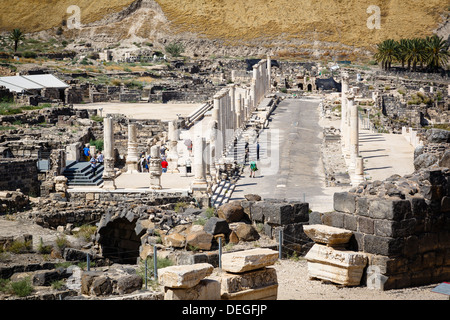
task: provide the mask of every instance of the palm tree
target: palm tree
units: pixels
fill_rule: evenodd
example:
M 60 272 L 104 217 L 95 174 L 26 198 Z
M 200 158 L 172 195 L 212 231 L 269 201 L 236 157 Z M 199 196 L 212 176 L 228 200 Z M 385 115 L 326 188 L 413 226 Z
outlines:
M 427 53 L 426 49 L 425 42 L 423 39 L 417 38 L 415 38 L 408 41 L 408 45 L 407 45 L 405 54 L 405 58 L 408 63 L 408 68 L 411 72 L 411 64 L 412 66 L 412 71 L 416 72 L 417 67 L 417 63 L 418 64 L 422 65 L 427 59 Z
M 18 43 L 23 40 L 24 40 L 24 35 L 20 29 L 15 29 L 12 31 L 11 32 L 9 36 L 9 39 L 14 42 L 14 52 L 17 52 Z
M 449 53 L 446 41 L 436 35 L 431 36 L 433 37 L 427 37 L 425 41 L 427 53 L 428 53 L 426 62 L 429 68 L 435 72 L 439 69 L 439 67 L 447 64 L 450 53 Z
M 398 42 L 392 39 L 388 39 L 377 45 L 378 51 L 375 55 L 374 57 L 377 62 L 381 63 L 382 67 L 382 69 L 389 70 L 391 67 L 391 63 L 396 60 L 396 59 L 398 55 L 399 46 Z
M 408 48 L 408 47 L 410 44 L 410 40 L 408 39 L 400 39 L 398 43 L 399 43 L 398 54 L 397 58 L 402 64 L 402 68 L 406 67 L 405 66 L 406 59 L 406 55 Z

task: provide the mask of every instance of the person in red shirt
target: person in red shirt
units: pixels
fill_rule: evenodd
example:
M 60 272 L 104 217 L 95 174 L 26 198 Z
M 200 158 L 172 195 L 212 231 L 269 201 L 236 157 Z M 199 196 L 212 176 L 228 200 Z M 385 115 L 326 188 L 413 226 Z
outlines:
M 161 163 L 162 171 L 163 173 L 167 172 L 168 164 L 168 163 L 164 158 Z

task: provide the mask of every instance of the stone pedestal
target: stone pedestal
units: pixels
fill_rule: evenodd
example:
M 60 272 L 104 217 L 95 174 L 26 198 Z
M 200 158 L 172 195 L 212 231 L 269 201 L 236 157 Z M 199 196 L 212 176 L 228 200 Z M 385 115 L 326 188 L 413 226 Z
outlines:
M 116 189 L 115 182 L 115 175 L 114 164 L 115 160 L 114 155 L 114 140 L 113 123 L 113 119 L 109 117 L 105 117 L 104 120 L 104 160 L 103 183 L 103 189 L 111 190 Z
M 160 150 L 160 146 L 152 146 L 151 149 L 151 156 L 149 165 L 150 183 L 150 189 L 157 190 L 158 190 L 162 189 L 161 182 L 161 178 L 162 170 L 161 165 Z
M 212 265 L 205 263 L 198 263 L 200 264 L 174 266 L 163 268 L 159 270 L 159 283 L 163 285 L 165 293 L 164 300 L 220 300 L 220 283 L 215 280 L 204 278 L 210 275 L 214 269 Z
M 352 232 L 348 230 L 322 225 L 310 225 L 304 227 L 305 234 L 309 236 L 315 243 L 305 256 L 308 263 L 308 273 L 310 278 L 324 280 L 347 286 L 355 286 L 360 285 L 363 272 L 368 260 L 366 255 L 362 253 L 345 250 L 345 246 L 352 236 Z
M 222 270 L 225 271 L 220 277 L 221 289 L 221 296 L 222 300 L 277 300 L 277 295 L 278 285 L 276 271 L 274 268 L 270 268 L 278 259 L 278 252 L 270 249 L 251 249 L 251 250 L 229 253 L 222 255 Z
M 137 131 L 136 124 L 129 123 L 128 128 L 128 146 L 126 162 L 127 168 L 127 173 L 134 173 L 138 172 L 138 167 L 139 155 L 138 148 L 137 135 Z
M 308 273 L 310 278 L 316 278 L 347 286 L 356 286 L 360 285 L 363 271 L 367 263 L 367 257 L 363 254 L 351 251 L 337 250 L 331 247 L 319 244 L 314 244 L 305 257 L 308 262 Z

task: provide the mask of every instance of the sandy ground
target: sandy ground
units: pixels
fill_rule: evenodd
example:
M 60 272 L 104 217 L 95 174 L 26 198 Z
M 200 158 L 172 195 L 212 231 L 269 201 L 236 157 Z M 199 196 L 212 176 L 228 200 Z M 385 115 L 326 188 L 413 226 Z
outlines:
M 133 119 L 159 119 L 163 121 L 168 121 L 176 119 L 178 113 L 182 118 L 187 116 L 203 105 L 201 104 L 196 104 L 178 103 L 174 104 L 138 103 L 94 103 L 92 104 L 82 104 L 74 105 L 74 108 L 79 109 L 86 109 L 97 110 L 102 109 L 102 114 L 105 115 L 109 113 L 114 114 L 122 114 Z
M 345 287 L 316 280 L 309 279 L 307 268 L 307 262 L 305 259 L 293 260 L 286 259 L 277 262 L 274 266 L 277 272 L 278 281 L 279 285 L 278 290 L 278 300 L 449 300 L 448 296 L 430 291 L 439 284 L 435 284 L 426 286 L 382 291 L 370 289 L 364 286 L 356 287 Z

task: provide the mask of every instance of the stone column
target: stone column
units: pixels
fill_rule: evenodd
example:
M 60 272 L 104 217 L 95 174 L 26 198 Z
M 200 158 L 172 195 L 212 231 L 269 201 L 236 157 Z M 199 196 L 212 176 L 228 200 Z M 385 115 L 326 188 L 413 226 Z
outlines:
M 168 126 L 169 149 L 167 154 L 168 170 L 169 173 L 179 173 L 178 164 L 178 160 L 179 158 L 177 149 L 179 137 L 179 129 L 178 131 L 176 120 L 172 120 L 174 121 L 169 121 Z
M 151 147 L 150 152 L 151 157 L 150 160 L 149 166 L 150 180 L 150 189 L 157 190 L 162 189 L 161 182 L 162 169 L 161 167 L 160 146 L 156 145 Z
M 268 88 L 267 86 L 269 93 L 271 90 L 271 80 L 272 82 L 271 77 L 271 59 L 269 55 L 267 55 L 267 72 Z
M 114 140 L 113 119 L 110 117 L 104 117 L 104 159 L 103 184 L 103 188 L 108 190 L 112 190 L 116 189 L 115 180 L 114 161 L 115 163 L 114 152 Z
M 350 170 L 354 170 L 356 166 L 356 159 L 359 155 L 359 130 L 358 111 L 357 106 L 354 102 L 355 95 L 350 91 L 348 94 L 348 107 L 350 114 Z
M 138 150 L 137 135 L 137 131 L 136 124 L 132 123 L 128 123 L 128 146 L 126 163 L 127 167 L 127 173 L 134 173 L 138 172 L 138 167 L 139 155 Z
M 353 181 L 353 185 L 356 186 L 363 182 L 364 182 L 364 170 L 363 157 L 359 156 L 356 157 L 355 171 L 355 175 Z
M 347 100 L 348 82 L 348 78 L 349 78 L 347 73 L 342 74 L 341 91 L 341 125 L 340 123 L 341 131 L 341 141 L 344 155 L 348 155 L 349 147 L 347 143 L 348 139 L 347 140 L 348 134 L 348 129 L 349 123 L 346 121 L 348 120 L 347 115 L 348 108 L 347 107 Z
M 195 178 L 192 184 L 193 191 L 207 191 L 207 183 L 205 175 L 205 162 L 203 157 L 205 148 L 205 139 L 198 135 L 194 140 L 193 150 L 194 154 L 194 170 Z
M 237 130 L 238 129 L 241 128 L 242 124 L 242 112 L 241 99 L 241 95 L 239 92 L 238 97 L 236 100 L 236 122 L 235 126 Z

